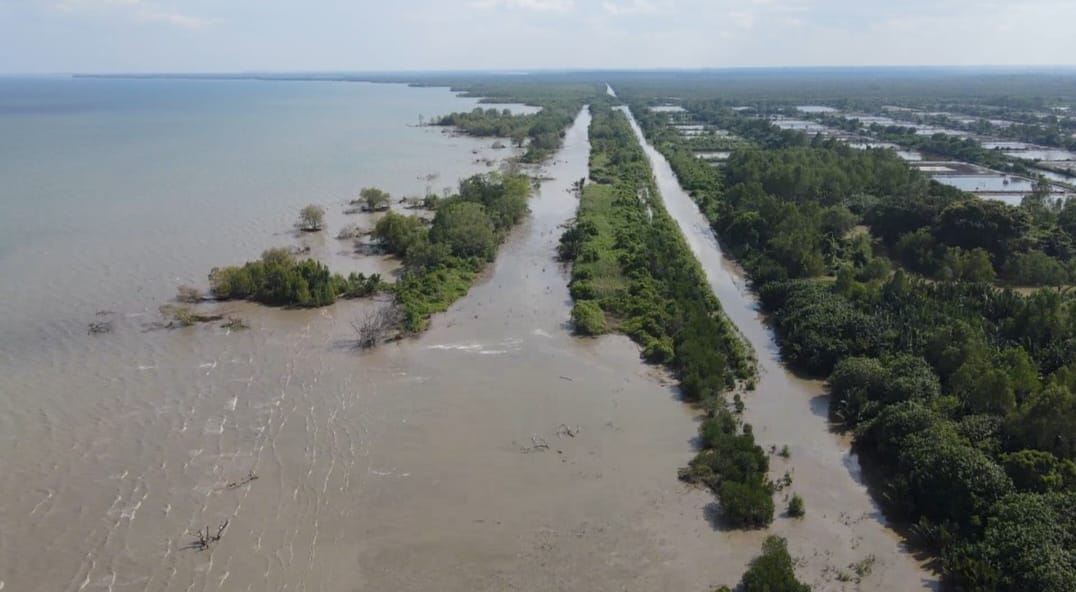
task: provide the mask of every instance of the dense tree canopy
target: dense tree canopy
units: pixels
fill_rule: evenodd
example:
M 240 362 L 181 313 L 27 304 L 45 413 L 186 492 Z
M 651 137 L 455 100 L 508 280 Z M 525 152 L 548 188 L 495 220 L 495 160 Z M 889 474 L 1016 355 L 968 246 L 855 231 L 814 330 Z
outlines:
M 1073 281 L 1073 205 L 1029 200 L 1020 208 L 981 199 L 927 180 L 887 149 L 853 150 L 833 142 L 773 128 L 767 121 L 744 119 L 722 108 L 691 113 L 753 142 L 754 148 L 737 149 L 721 169 L 681 155 L 686 141 L 670 130 L 662 114 L 641 114 L 640 121 L 711 222 L 727 250 L 740 258 L 772 319 L 785 357 L 793 366 L 829 380 L 832 416 L 855 430 L 857 447 L 884 469 L 889 510 L 914 525 L 923 542 L 943 556 L 948 581 L 976 591 L 1059 590 L 1072 588 L 1076 567 L 1072 560 L 1072 505 L 1045 496 L 1073 495 L 1076 445 L 1076 296 L 1066 290 L 1042 289 L 1025 296 L 992 284 L 1063 286 Z M 729 471 L 714 460 L 700 454 L 703 478 L 710 465 Z M 955 141 L 932 137 L 931 142 L 959 145 Z M 724 456 L 736 458 L 730 446 Z

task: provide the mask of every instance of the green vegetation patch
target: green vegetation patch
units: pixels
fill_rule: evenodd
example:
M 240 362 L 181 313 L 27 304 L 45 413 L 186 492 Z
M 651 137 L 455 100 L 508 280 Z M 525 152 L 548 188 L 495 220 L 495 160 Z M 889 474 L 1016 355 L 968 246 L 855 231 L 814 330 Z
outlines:
M 370 276 L 354 273 L 345 278 L 339 274 L 332 274 L 325 265 L 312 259 L 298 260 L 286 249 L 279 248 L 266 250 L 260 259 L 238 267 L 215 268 L 210 272 L 209 279 L 213 296 L 220 300 L 246 299 L 273 306 L 318 307 L 332 304 L 338 297 L 351 298 L 368 296 L 382 289 L 383 284 L 378 273 Z
M 385 250 L 404 259 L 404 268 L 397 284 L 385 284 L 378 275 L 351 274 L 347 277 L 331 273 L 326 265 L 312 259 L 298 260 L 286 249 L 270 249 L 258 260 L 235 267 L 214 268 L 210 274 L 212 295 L 221 300 L 247 299 L 274 306 L 316 307 L 332 304 L 336 299 L 369 296 L 379 291 L 393 290 L 400 310 L 401 330 L 415 333 L 426 328 L 431 315 L 445 310 L 455 301 L 466 294 L 475 278 L 493 258 L 510 229 L 520 222 L 528 212 L 527 202 L 532 191 L 531 180 L 525 176 L 492 174 L 474 176 L 461 181 L 458 194 L 440 200 L 431 225 L 416 216 L 407 216 L 389 211 L 377 223 L 372 234 Z
M 796 579 L 794 572 L 794 563 L 787 547 L 787 542 L 784 538 L 776 536 L 770 536 L 763 543 L 761 555 L 753 561 L 750 567 L 743 577 L 738 589 L 742 592 L 810 592 L 811 588 Z M 715 592 L 732 592 L 728 587 L 722 587 Z
M 677 374 L 684 399 L 700 402 L 713 411 L 702 427 L 703 450 L 691 466 L 680 472 L 683 479 L 708 486 L 719 496 L 725 521 L 735 527 L 756 528 L 770 524 L 774 515 L 773 488 L 767 477 L 768 457 L 755 442 L 750 426 L 744 425 L 725 408 L 724 394 L 739 381 L 751 381 L 755 375 L 754 360 L 723 313 L 673 219 L 667 213 L 653 184 L 649 164 L 623 112 L 594 106 L 590 134 L 592 144 L 591 177 L 597 181 L 584 187 L 576 220 L 566 230 L 560 242 L 560 257 L 573 263 L 570 289 L 575 302 L 572 316 L 578 333 L 588 335 L 611 329 L 626 334 L 642 346 L 645 360 L 666 365 Z
M 403 258 L 404 270 L 395 287 L 397 302 L 402 309 L 403 329 L 412 333 L 425 329 L 432 314 L 446 310 L 454 301 L 466 294 L 475 277 L 495 256 L 508 231 L 524 218 L 528 210 L 527 202 L 532 190 L 530 179 L 523 176 L 492 173 L 470 177 L 461 181 L 458 195 L 440 200 L 433 220 L 429 227 L 418 216 L 406 216 L 389 212 L 376 225 L 373 235 L 387 251 Z

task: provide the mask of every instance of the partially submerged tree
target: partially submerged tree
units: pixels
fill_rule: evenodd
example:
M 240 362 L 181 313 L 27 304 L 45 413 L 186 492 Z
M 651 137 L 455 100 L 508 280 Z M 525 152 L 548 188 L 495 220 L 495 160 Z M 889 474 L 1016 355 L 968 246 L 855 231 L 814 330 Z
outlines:
M 366 312 L 362 317 L 352 321 L 352 327 L 356 335 L 356 348 L 361 349 L 367 349 L 376 345 L 398 328 L 402 318 L 401 310 L 396 303 L 386 303 Z
M 797 580 L 794 573 L 794 562 L 787 548 L 786 540 L 777 536 L 769 536 L 762 546 L 762 555 L 753 561 L 750 567 L 743 577 L 740 588 L 745 592 L 810 592 L 810 587 Z
M 360 238 L 362 235 L 362 230 L 357 224 L 348 224 L 340 230 L 336 238 L 340 240 L 348 240 Z
M 202 300 L 202 294 L 200 290 L 194 287 L 187 285 L 180 285 L 177 290 L 177 295 L 176 300 L 181 303 L 194 304 Z
M 197 324 L 222 320 L 224 316 L 219 314 L 202 314 L 192 310 L 189 306 L 181 305 L 166 304 L 159 307 L 159 311 L 166 320 L 163 326 L 167 328 L 174 328 L 189 327 Z
M 360 192 L 360 199 L 355 201 L 366 211 L 383 211 L 390 208 L 391 197 L 389 193 L 378 188 L 369 187 L 363 188 Z
M 793 494 L 789 502 L 787 510 L 788 516 L 795 518 L 802 518 L 805 514 L 805 506 L 803 498 L 797 494 Z
M 325 211 L 322 207 L 312 204 L 303 207 L 300 212 L 300 216 L 298 226 L 302 231 L 315 232 L 322 230 L 324 226 L 324 221 Z

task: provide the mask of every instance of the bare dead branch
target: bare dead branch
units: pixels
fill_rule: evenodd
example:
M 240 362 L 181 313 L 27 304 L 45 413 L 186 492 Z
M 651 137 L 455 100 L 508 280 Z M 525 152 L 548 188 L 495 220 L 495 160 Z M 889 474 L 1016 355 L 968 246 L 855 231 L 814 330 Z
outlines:
M 355 346 L 359 349 L 367 349 L 374 346 L 391 334 L 396 331 L 402 318 L 402 313 L 396 303 L 384 303 L 376 308 L 367 311 L 361 318 L 353 320 L 351 324 L 356 336 Z

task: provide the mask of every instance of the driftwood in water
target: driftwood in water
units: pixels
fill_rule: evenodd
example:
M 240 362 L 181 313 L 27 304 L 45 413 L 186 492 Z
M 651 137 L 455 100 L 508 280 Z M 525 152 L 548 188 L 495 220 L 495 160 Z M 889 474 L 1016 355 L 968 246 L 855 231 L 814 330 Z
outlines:
M 246 477 L 240 480 L 236 481 L 232 481 L 227 484 L 227 489 L 235 489 L 241 487 L 254 481 L 259 478 L 257 474 L 251 469 Z
M 568 437 L 575 438 L 582 430 L 582 428 L 578 426 L 574 428 L 570 427 L 565 424 L 560 424 L 555 432 L 558 437 L 562 437 L 566 436 Z
M 113 315 L 113 311 L 103 310 L 99 310 L 96 314 L 97 320 L 90 322 L 88 326 L 88 334 L 93 335 L 97 335 L 109 333 L 113 330 L 113 322 L 110 317 Z
M 226 528 L 229 524 L 230 520 L 224 520 L 219 526 L 215 535 L 211 535 L 208 525 L 203 529 L 196 532 L 197 539 L 189 544 L 187 548 L 189 548 L 201 551 L 206 550 L 214 543 L 220 541 Z
M 242 318 L 229 316 L 226 322 L 221 325 L 221 328 L 223 328 L 235 331 L 247 329 L 250 327 Z
M 549 450 L 550 448 L 549 444 L 544 439 L 536 435 L 531 438 L 532 445 L 529 447 L 521 447 L 521 452 L 525 454 L 529 453 Z
M 110 333 L 113 328 L 113 322 L 110 320 L 105 320 L 101 321 L 94 321 L 88 324 L 88 334 L 95 335 Z

